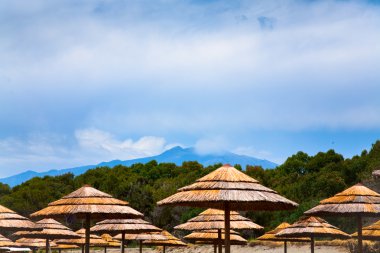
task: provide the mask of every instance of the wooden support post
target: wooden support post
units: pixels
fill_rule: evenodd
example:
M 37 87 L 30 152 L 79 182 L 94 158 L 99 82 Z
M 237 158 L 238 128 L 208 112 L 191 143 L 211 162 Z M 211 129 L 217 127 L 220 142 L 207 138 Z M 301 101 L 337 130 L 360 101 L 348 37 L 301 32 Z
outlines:
M 86 214 L 85 225 L 85 253 L 90 253 L 90 224 L 91 216 L 88 212 L 88 214 Z
M 228 202 L 225 202 L 225 253 L 230 253 L 230 206 Z
M 46 253 L 50 253 L 50 244 L 49 239 L 46 239 L 46 251 L 45 249 Z
M 287 242 L 285 239 L 284 244 L 284 253 L 287 253 Z
M 125 251 L 125 232 L 122 232 L 122 236 L 121 247 L 121 253 L 124 253 Z
M 222 234 L 221 229 L 218 229 L 218 238 L 217 242 L 218 246 L 218 253 L 222 253 Z
M 360 215 L 359 214 L 357 218 L 358 228 L 358 253 L 363 253 L 363 249 L 362 234 L 362 216 Z

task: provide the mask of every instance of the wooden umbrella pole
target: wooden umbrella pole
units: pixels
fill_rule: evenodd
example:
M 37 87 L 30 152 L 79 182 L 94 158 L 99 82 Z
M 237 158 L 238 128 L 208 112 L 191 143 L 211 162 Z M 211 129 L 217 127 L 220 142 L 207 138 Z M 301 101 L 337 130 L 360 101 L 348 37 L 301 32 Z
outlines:
M 214 243 L 214 253 L 217 253 L 217 245 L 218 244 Z
M 85 253 L 89 253 L 90 251 L 90 222 L 91 216 L 90 214 L 86 214 L 85 225 Z
M 285 239 L 284 244 L 284 253 L 287 253 L 287 242 Z
M 225 202 L 225 253 L 230 253 L 230 206 L 228 202 Z
M 121 249 L 121 253 L 124 253 L 125 251 L 125 233 L 123 230 L 122 234 Z
M 359 214 L 357 218 L 358 226 L 358 251 L 359 253 L 363 253 L 363 249 L 362 236 L 362 216 L 360 215 Z
M 314 253 L 314 238 L 315 237 L 311 236 L 311 253 Z
M 142 253 L 142 240 L 139 240 L 139 252 Z
M 163 253 L 167 252 L 166 251 L 166 247 L 167 246 L 163 245 Z
M 107 253 L 107 247 L 104 247 L 104 253 Z
M 84 253 L 84 249 L 85 245 L 82 245 L 81 250 L 82 253 Z
M 49 239 L 46 239 L 46 253 L 50 253 L 50 244 Z
M 218 242 L 217 240 L 218 246 L 218 253 L 222 253 L 222 240 L 221 233 L 221 229 L 218 229 Z

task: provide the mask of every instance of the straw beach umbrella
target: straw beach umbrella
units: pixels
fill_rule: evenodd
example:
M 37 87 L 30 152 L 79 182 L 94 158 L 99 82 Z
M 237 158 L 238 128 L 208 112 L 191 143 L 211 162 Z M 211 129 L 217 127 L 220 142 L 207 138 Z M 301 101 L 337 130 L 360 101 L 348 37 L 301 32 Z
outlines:
M 103 234 L 102 233 L 101 238 L 104 240 L 109 244 L 105 247 L 104 248 L 104 253 L 108 252 L 107 251 L 108 246 L 109 247 L 114 248 L 119 248 L 121 246 L 121 242 L 119 240 L 115 240 L 110 234 Z
M 50 244 L 49 240 L 60 239 L 65 239 L 80 238 L 80 236 L 67 227 L 53 219 L 44 219 L 37 222 L 36 223 L 36 224 L 38 228 L 42 228 L 42 230 L 36 231 L 20 231 L 13 234 L 13 235 L 17 237 L 30 238 L 45 239 L 46 241 L 46 252 L 50 251 Z
M 141 253 L 142 251 L 143 240 L 144 241 L 150 241 L 163 240 L 167 240 L 167 237 L 163 235 L 158 232 L 145 232 L 147 233 L 135 234 L 125 234 L 125 239 L 123 240 L 130 241 L 138 241 L 139 243 L 139 252 Z M 122 236 L 120 233 L 113 238 L 120 240 L 121 240 Z
M 290 224 L 285 222 L 283 222 L 273 230 L 269 231 L 263 235 L 257 238 L 257 240 L 266 241 L 280 241 L 284 242 L 284 253 L 287 253 L 287 242 L 310 242 L 311 240 L 312 239 L 304 237 L 306 238 L 298 237 L 300 238 L 290 237 L 277 237 L 274 235 L 278 233 L 281 231 L 290 226 Z
M 358 226 L 358 247 L 359 253 L 363 253 L 362 236 L 362 217 L 369 216 L 380 216 L 380 196 L 377 192 L 373 191 L 359 183 L 347 189 L 342 192 L 337 194 L 330 198 L 320 201 L 320 205 L 317 206 L 305 212 L 305 214 L 309 215 L 328 216 L 332 216 L 336 215 L 341 216 L 351 216 L 356 217 Z
M 81 229 L 77 231 L 74 231 L 81 237 L 74 239 L 64 239 L 56 240 L 55 243 L 59 245 L 59 244 L 70 245 L 76 245 L 81 247 L 82 248 L 82 252 L 84 252 L 85 246 L 87 245 L 85 229 Z M 92 234 L 90 234 L 89 246 L 96 247 L 104 247 L 108 246 L 108 242 L 104 240 L 99 236 Z
M 70 218 L 74 217 L 76 218 L 85 220 L 85 237 L 86 241 L 85 246 L 85 252 L 89 253 L 90 231 L 90 223 L 91 219 L 103 219 L 126 218 L 136 218 L 144 216 L 141 213 L 128 206 L 128 202 L 116 199 L 106 193 L 100 191 L 87 185 L 84 186 L 54 202 L 49 203 L 47 207 L 32 214 L 31 217 Z
M 97 223 L 89 230 L 96 233 L 104 233 L 104 232 L 116 234 L 121 232 L 121 247 L 122 245 L 121 252 L 124 253 L 125 243 L 124 245 L 125 238 L 125 234 L 134 234 L 146 232 L 158 232 L 163 231 L 157 227 L 142 219 L 109 219 Z
M 146 233 L 138 234 L 136 235 L 135 240 L 139 241 L 139 252 L 142 253 L 142 249 L 143 241 L 158 241 L 167 240 L 167 237 L 159 233 L 155 232 L 148 232 L 150 233 Z
M 7 238 L 0 234 L 0 247 L 16 247 L 21 246 L 16 243 Z
M 187 245 L 179 239 L 174 236 L 167 231 L 165 230 L 161 232 L 161 235 L 165 236 L 167 238 L 164 240 L 149 240 L 143 241 L 143 244 L 147 245 L 158 246 L 162 246 L 163 248 L 163 253 L 167 252 L 166 251 L 166 247 L 170 247 L 168 246 L 175 247 L 186 247 Z
M 208 230 L 217 229 L 219 238 L 218 244 L 219 246 L 219 252 L 221 253 L 222 249 L 221 229 L 224 229 L 225 224 L 224 223 L 224 210 L 212 209 L 211 208 L 204 211 L 197 216 L 189 220 L 185 223 L 174 227 L 176 229 L 193 231 L 196 230 Z M 259 225 L 254 223 L 249 219 L 242 216 L 237 212 L 231 210 L 230 215 L 230 229 L 240 230 L 244 229 L 249 230 L 260 230 L 265 229 Z
M 37 249 L 46 247 L 46 241 L 45 239 L 31 238 L 19 238 L 21 239 L 17 239 L 16 242 L 19 246 L 31 248 L 33 252 L 36 252 Z M 56 242 L 51 242 L 49 246 L 54 247 L 58 246 L 54 243 Z
M 380 241 L 380 220 L 368 226 L 362 228 L 362 239 L 365 240 Z M 358 236 L 358 232 L 356 232 L 351 235 L 352 237 L 357 238 Z
M 25 230 L 34 230 L 38 229 L 35 224 L 35 223 L 31 221 L 27 218 L 22 216 L 11 210 L 5 207 L 0 205 L 0 229 L 12 231 Z
M 328 223 L 322 218 L 316 217 L 310 216 L 312 217 L 304 217 L 278 233 L 274 236 L 283 237 L 310 237 L 311 241 L 311 253 L 314 253 L 314 237 L 326 237 L 346 239 L 351 236 L 343 232 L 336 227 Z
M 200 244 L 213 244 L 214 246 L 214 252 L 216 253 L 217 245 L 220 240 L 220 236 L 218 232 L 218 230 L 205 230 L 201 231 L 196 231 L 184 237 L 184 239 Z M 230 232 L 230 241 L 231 245 L 243 245 L 247 244 L 247 240 L 240 236 L 236 231 L 232 230 Z M 225 234 L 223 229 L 222 232 L 222 239 L 225 239 Z
M 263 186 L 256 180 L 248 176 L 230 165 L 225 165 L 201 178 L 192 184 L 179 189 L 177 193 L 158 202 L 158 205 L 176 205 L 200 207 L 221 209 L 224 210 L 225 220 L 225 229 L 226 233 L 225 240 L 225 249 L 226 253 L 230 253 L 230 210 L 266 210 L 270 211 L 279 210 L 287 210 L 295 208 L 298 204 L 283 197 L 273 190 Z

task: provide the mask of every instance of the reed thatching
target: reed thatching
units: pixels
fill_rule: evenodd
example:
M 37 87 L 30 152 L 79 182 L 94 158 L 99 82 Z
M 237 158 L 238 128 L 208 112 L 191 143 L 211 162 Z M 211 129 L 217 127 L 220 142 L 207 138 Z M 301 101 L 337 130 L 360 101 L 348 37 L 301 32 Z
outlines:
M 134 234 L 125 234 L 125 241 L 137 241 L 154 240 L 164 240 L 168 239 L 164 236 L 156 232 L 146 232 L 148 233 Z M 122 234 L 119 234 L 117 235 L 113 237 L 118 240 L 122 240 Z
M 17 237 L 32 238 L 48 239 L 52 240 L 57 239 L 69 239 L 80 238 L 80 235 L 77 234 L 67 227 L 53 219 L 43 219 L 37 222 L 36 221 L 36 226 L 43 230 L 37 231 L 19 231 L 13 234 L 13 235 Z
M 124 232 L 128 234 L 134 233 L 151 232 L 160 232 L 162 229 L 159 228 L 142 219 L 109 219 L 96 223 L 90 230 L 91 232 L 102 233 L 106 232 L 108 233 L 115 234 Z
M 317 206 L 305 212 L 305 214 L 312 215 L 319 215 L 326 216 L 337 215 L 342 216 L 340 215 L 352 216 L 356 215 L 371 216 L 380 216 L 380 194 L 370 189 L 359 183 L 347 189 L 342 192 L 337 194 L 330 198 L 320 201 L 320 205 Z
M 225 252 L 230 253 L 230 210 L 259 210 L 263 211 L 286 210 L 292 209 L 298 206 L 298 204 L 283 197 L 273 190 L 261 185 L 258 181 L 248 176 L 230 165 L 226 164 L 205 176 L 199 179 L 194 183 L 179 189 L 177 193 L 158 202 L 158 205 L 176 205 L 212 208 L 221 209 L 225 211 L 225 226 L 226 231 L 225 246 Z
M 184 230 L 188 230 L 192 231 L 197 230 L 223 229 L 225 225 L 224 222 L 224 211 L 216 209 L 208 209 L 201 213 L 197 216 L 189 220 L 185 223 L 174 227 L 175 229 Z M 240 215 L 238 212 L 232 211 L 230 214 L 230 223 L 231 229 L 241 230 L 243 229 L 256 230 L 260 230 L 265 229 L 259 225 L 252 222 L 251 220 Z
M 310 215 L 333 216 L 337 215 L 342 216 L 355 216 L 357 220 L 358 226 L 358 252 L 363 253 L 362 231 L 362 216 L 380 216 L 380 194 L 370 189 L 359 183 L 347 189 L 342 192 L 337 194 L 330 198 L 320 201 L 319 205 L 305 212 L 305 214 Z
M 287 228 L 291 225 L 289 223 L 283 222 L 273 230 L 269 231 L 263 235 L 257 238 L 257 240 L 268 241 L 280 241 L 299 242 L 310 242 L 310 238 L 304 237 L 305 238 L 299 237 L 300 238 L 290 237 L 276 237 L 275 235 L 286 228 Z
M 283 197 L 273 190 L 261 185 L 258 181 L 248 176 L 242 172 L 229 165 L 224 165 L 218 169 L 199 179 L 194 183 L 179 189 L 177 193 L 158 202 L 158 205 L 177 205 L 188 206 L 207 207 L 219 209 L 225 209 L 225 203 L 228 202 L 231 210 L 287 210 L 295 208 L 298 204 Z
M 367 240 L 380 241 L 380 220 L 368 226 L 362 228 L 362 236 L 363 240 Z M 358 236 L 358 232 L 356 232 L 351 235 L 351 236 L 355 238 L 359 237 Z
M 149 240 L 143 241 L 143 244 L 147 245 L 158 246 L 173 246 L 178 247 L 183 246 L 187 246 L 187 244 L 186 244 L 179 239 L 174 236 L 167 231 L 165 230 L 163 230 L 160 234 L 166 237 L 166 239 L 164 240 Z
M 28 219 L 5 207 L 0 205 L 0 229 L 8 230 L 12 231 L 23 230 L 34 230 L 38 229 L 34 223 Z
M 61 250 L 77 249 L 80 248 L 80 247 L 76 245 L 71 245 L 59 244 L 54 246 L 53 246 L 50 248 Z
M 87 185 L 86 185 L 56 201 L 49 203 L 47 207 L 32 214 L 31 217 L 42 217 L 59 218 L 74 215 L 79 219 L 85 219 L 88 214 L 90 214 L 92 219 L 102 219 L 125 218 L 136 218 L 144 216 L 141 213 L 128 206 L 128 202 L 116 199 L 106 193 L 100 191 Z
M 322 218 L 316 217 L 310 216 L 312 217 L 303 217 L 298 221 L 274 235 L 280 237 L 321 237 L 340 238 L 345 239 L 351 236 L 340 230 L 336 227 L 328 223 Z
M 108 243 L 108 245 L 107 247 L 111 247 L 118 248 L 121 246 L 121 242 L 115 239 L 109 234 L 102 234 L 101 237 L 104 240 Z
M 14 242 L 0 234 L 0 247 L 21 247 L 18 244 Z
M 56 240 L 55 242 L 58 244 L 72 245 L 76 245 L 81 246 L 86 244 L 85 239 L 85 229 L 81 229 L 75 232 L 79 235 L 80 235 L 80 238 L 76 239 L 66 239 Z M 90 234 L 90 246 L 95 247 L 104 247 L 108 246 L 108 242 L 104 240 L 99 236 L 92 234 Z
M 16 240 L 16 242 L 17 244 L 23 247 L 38 248 L 45 248 L 46 246 L 46 239 L 30 238 L 20 238 Z M 50 245 L 51 247 L 55 247 L 58 245 L 54 242 L 51 242 Z
M 218 231 L 216 230 L 206 230 L 202 231 L 197 231 L 185 236 L 184 239 L 191 241 L 196 241 L 200 242 L 201 241 L 212 242 L 217 243 L 219 239 L 218 238 Z M 230 241 L 236 243 L 246 244 L 248 240 L 246 240 L 242 237 L 236 231 L 232 230 L 230 232 Z M 225 234 L 223 229 L 221 234 L 222 238 L 223 241 L 225 238 Z

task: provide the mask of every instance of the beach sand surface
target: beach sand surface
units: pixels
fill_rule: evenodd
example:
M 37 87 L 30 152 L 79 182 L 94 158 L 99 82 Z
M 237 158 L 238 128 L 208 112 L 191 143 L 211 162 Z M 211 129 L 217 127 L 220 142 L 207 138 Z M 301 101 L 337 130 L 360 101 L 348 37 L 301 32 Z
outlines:
M 231 253 L 283 253 L 284 251 L 283 247 L 271 247 L 259 245 L 254 246 L 231 246 Z M 182 247 L 178 248 L 170 247 L 166 248 L 167 253 L 214 253 L 214 247 L 206 245 L 204 246 L 196 245 L 192 245 L 188 247 Z M 315 246 L 315 253 L 350 253 L 345 247 L 329 246 L 321 246 L 317 245 L 319 246 Z M 300 245 L 302 246 L 294 245 L 288 245 L 288 253 L 310 253 L 310 245 Z M 143 248 L 143 253 L 157 253 L 163 251 L 159 247 L 155 249 L 151 248 Z M 126 248 L 125 253 L 139 253 L 139 248 Z M 107 249 L 107 253 L 119 253 L 121 249 Z M 104 250 L 97 250 L 95 251 L 91 250 L 91 253 L 104 253 Z

